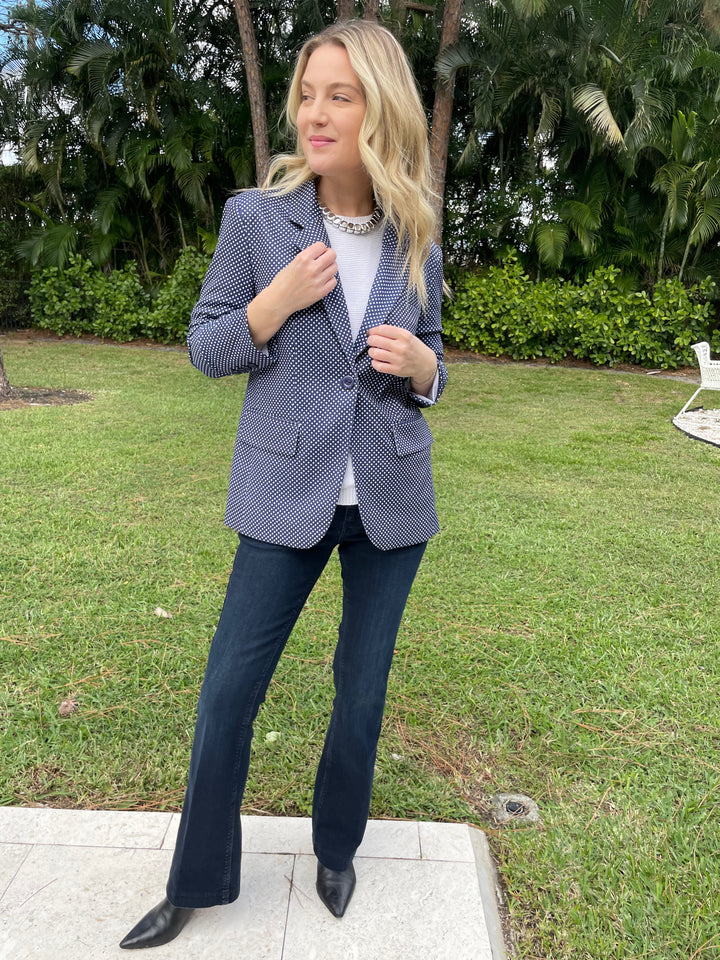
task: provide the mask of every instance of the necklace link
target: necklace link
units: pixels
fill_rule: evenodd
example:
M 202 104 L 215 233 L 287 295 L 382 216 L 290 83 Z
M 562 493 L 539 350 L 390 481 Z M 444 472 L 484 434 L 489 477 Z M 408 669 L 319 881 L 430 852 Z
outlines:
M 380 208 L 376 207 L 370 219 L 363 223 L 353 223 L 335 214 L 323 205 L 319 204 L 320 210 L 324 219 L 338 229 L 349 234 L 362 235 L 368 234 L 377 227 L 381 220 L 383 215 Z

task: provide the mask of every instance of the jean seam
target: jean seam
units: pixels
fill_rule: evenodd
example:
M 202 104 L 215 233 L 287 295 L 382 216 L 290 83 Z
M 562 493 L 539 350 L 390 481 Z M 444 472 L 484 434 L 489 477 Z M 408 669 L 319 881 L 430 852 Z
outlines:
M 229 816 L 234 819 L 236 806 L 239 817 L 240 811 L 240 805 L 237 800 L 239 790 L 238 779 L 238 772 L 244 747 L 248 740 L 253 738 L 249 735 L 249 729 L 252 724 L 253 715 L 259 713 L 260 705 L 257 701 L 261 692 L 269 686 L 277 664 L 286 645 L 293 628 L 291 626 L 290 630 L 286 630 L 282 638 L 279 642 L 280 652 L 276 655 L 277 645 L 267 658 L 263 674 L 257 682 L 250 698 L 248 706 L 242 719 L 242 729 L 245 733 L 236 746 L 233 767 L 233 789 L 231 805 Z M 228 831 L 229 840 L 225 852 L 225 858 L 223 892 L 225 896 L 229 898 L 232 881 L 232 835 L 236 824 L 230 823 L 232 830 Z
M 317 803 L 318 811 L 318 816 L 323 806 L 327 792 L 327 786 L 328 776 L 331 765 L 334 752 L 336 730 L 331 713 L 329 734 L 326 747 L 327 748 L 326 759 L 323 772 L 323 776 Z M 344 670 L 341 657 L 338 672 L 338 681 L 335 690 L 335 702 L 341 701 L 341 691 L 344 685 L 344 680 L 343 676 Z M 335 704 L 333 704 L 333 713 L 335 709 Z M 341 625 L 340 629 L 342 629 L 342 620 Z

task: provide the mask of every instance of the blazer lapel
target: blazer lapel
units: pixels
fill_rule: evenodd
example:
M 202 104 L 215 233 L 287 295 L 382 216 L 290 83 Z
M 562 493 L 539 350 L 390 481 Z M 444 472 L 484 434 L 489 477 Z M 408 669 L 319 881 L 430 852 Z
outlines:
M 407 290 L 406 271 L 402 271 L 402 255 L 396 257 L 397 234 L 392 224 L 387 223 L 385 228 L 379 265 L 372 286 L 364 318 L 353 347 L 355 356 L 363 352 L 367 345 L 367 334 L 369 329 L 384 322 L 400 297 Z
M 329 240 L 317 200 L 315 181 L 308 181 L 288 196 L 289 200 L 290 219 L 297 231 L 295 243 L 298 252 L 319 241 L 330 247 Z M 353 361 L 353 341 L 350 322 L 342 286 L 338 275 L 336 287 L 322 299 L 322 305 L 329 323 L 344 353 L 349 360 Z

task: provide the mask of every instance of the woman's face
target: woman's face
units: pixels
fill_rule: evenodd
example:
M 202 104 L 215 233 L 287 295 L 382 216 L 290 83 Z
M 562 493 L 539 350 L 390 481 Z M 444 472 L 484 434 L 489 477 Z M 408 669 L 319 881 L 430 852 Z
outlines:
M 302 79 L 302 101 L 298 111 L 297 124 L 304 154 L 313 173 L 320 177 L 345 179 L 356 176 L 368 177 L 363 167 L 358 145 L 359 134 L 366 110 L 366 101 L 359 78 L 352 68 L 347 51 L 339 45 L 328 43 L 317 48 L 309 58 Z

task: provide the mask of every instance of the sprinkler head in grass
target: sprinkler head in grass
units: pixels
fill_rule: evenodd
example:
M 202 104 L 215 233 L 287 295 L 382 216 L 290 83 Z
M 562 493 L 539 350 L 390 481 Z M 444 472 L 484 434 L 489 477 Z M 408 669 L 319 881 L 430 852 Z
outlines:
M 520 794 L 496 794 L 490 798 L 492 816 L 498 824 L 506 824 L 511 822 L 540 824 L 540 816 L 537 803 L 528 796 Z

